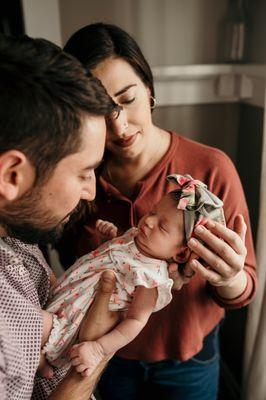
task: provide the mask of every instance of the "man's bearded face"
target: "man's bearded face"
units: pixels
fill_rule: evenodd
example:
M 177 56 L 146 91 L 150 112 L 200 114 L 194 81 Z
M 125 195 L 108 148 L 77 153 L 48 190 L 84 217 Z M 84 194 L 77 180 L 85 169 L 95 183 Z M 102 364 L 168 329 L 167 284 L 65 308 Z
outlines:
M 68 221 L 70 213 L 69 213 L 64 217 L 59 218 L 54 216 L 51 210 L 45 209 L 43 205 L 43 198 L 40 187 L 33 187 L 22 197 L 16 201 L 9 204 L 1 210 L 0 223 L 4 228 L 8 236 L 14 237 L 23 241 L 23 242 L 32 244 L 37 243 L 41 244 L 50 243 L 54 243 L 60 236 L 63 230 L 64 225 Z

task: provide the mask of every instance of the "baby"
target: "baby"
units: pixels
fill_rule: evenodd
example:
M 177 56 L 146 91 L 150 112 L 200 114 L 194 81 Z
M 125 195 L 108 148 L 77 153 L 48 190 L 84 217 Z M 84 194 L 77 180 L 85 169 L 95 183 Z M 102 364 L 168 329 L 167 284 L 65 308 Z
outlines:
M 193 179 L 188 175 L 183 176 L 175 174 L 168 176 L 168 180 L 177 183 L 177 189 L 164 196 L 139 222 L 138 227 L 129 229 L 123 236 L 115 238 L 105 243 L 95 250 L 79 259 L 57 282 L 52 288 L 47 308 L 43 313 L 44 325 L 43 342 L 46 341 L 42 351 L 51 364 L 60 367 L 72 365 L 84 376 L 88 376 L 105 356 L 111 355 L 134 339 L 144 327 L 152 312 L 156 312 L 166 306 L 172 299 L 171 290 L 173 282 L 168 275 L 168 262 L 185 263 L 190 255 L 187 243 L 197 225 L 205 223 L 208 217 L 221 223 L 225 223 L 221 200 L 207 190 L 207 186 L 201 182 Z M 108 269 L 114 270 L 116 278 L 116 290 L 111 297 L 110 310 L 121 310 L 126 311 L 125 319 L 121 322 L 110 332 L 95 340 L 76 344 L 79 330 L 84 316 L 92 303 L 99 279 L 102 272 Z M 105 231 L 107 225 L 99 223 L 99 229 Z

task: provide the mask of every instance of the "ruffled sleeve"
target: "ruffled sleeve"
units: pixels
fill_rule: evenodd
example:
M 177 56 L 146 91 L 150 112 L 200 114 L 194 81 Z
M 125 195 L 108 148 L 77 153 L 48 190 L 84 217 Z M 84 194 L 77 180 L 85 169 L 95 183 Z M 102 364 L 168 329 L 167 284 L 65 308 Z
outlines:
M 138 264 L 131 265 L 128 269 L 125 274 L 125 282 L 129 285 L 136 287 L 139 286 L 143 286 L 147 288 L 153 288 L 157 287 L 158 293 L 157 301 L 153 312 L 159 311 L 163 308 L 168 304 L 169 304 L 172 298 L 171 289 L 173 284 L 173 280 L 169 278 L 168 273 L 167 264 L 165 261 L 157 260 L 152 260 L 145 257 L 145 259 L 142 258 Z

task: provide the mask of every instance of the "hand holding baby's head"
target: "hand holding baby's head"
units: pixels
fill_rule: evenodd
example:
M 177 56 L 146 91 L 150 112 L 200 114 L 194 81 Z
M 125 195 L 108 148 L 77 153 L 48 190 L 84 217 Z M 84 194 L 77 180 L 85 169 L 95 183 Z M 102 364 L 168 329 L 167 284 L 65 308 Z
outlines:
M 190 253 L 187 243 L 193 234 L 195 227 L 201 224 L 205 224 L 209 218 L 219 222 L 225 224 L 225 220 L 222 207 L 223 203 L 220 199 L 208 190 L 206 185 L 188 175 L 180 175 L 174 174 L 167 177 L 168 180 L 177 184 L 177 189 L 170 192 L 165 196 L 153 207 L 149 213 L 143 216 L 138 225 L 139 231 L 136 237 L 136 243 L 141 252 L 150 257 L 174 261 L 178 263 L 184 263 L 188 260 Z

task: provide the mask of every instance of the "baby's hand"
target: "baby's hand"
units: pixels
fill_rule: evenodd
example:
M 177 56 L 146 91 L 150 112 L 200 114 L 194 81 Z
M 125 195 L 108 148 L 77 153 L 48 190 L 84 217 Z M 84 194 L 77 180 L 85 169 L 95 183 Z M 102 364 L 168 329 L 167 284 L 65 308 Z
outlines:
M 116 237 L 118 232 L 118 228 L 112 223 L 108 221 L 103 221 L 105 220 L 98 219 L 95 225 L 99 232 L 103 235 L 104 235 L 110 239 L 114 238 Z
M 179 290 L 186 284 L 188 284 L 195 273 L 188 265 L 186 265 L 183 271 L 179 271 L 178 266 L 176 263 L 172 263 L 168 265 L 168 273 L 170 278 L 173 279 L 173 285 L 172 289 L 175 290 Z
M 104 358 L 106 356 L 102 347 L 97 341 L 87 341 L 74 345 L 70 351 L 71 365 L 75 367 L 76 371 L 84 377 L 88 376 L 93 373 L 93 372 L 98 365 Z

